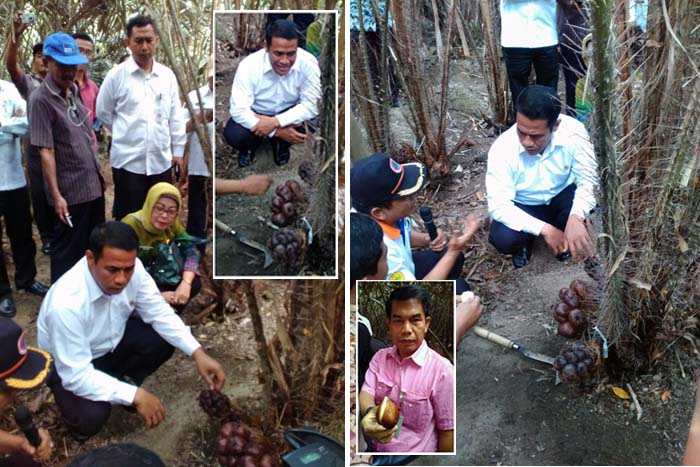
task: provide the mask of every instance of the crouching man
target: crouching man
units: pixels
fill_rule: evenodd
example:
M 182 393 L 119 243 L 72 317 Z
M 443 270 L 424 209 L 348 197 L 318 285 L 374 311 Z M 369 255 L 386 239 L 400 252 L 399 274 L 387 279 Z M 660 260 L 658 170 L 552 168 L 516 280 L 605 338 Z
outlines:
M 155 283 L 137 258 L 138 238 L 130 226 L 119 222 L 106 222 L 93 229 L 85 256 L 53 285 L 42 304 L 38 321 L 38 346 L 54 354 L 56 371 L 48 381 L 66 424 L 73 435 L 81 442 L 98 433 L 108 419 L 113 404 L 132 408 L 142 416 L 148 429 L 156 426 L 165 418 L 165 410 L 160 400 L 141 386 L 142 382 L 171 357 L 175 346 L 193 358 L 198 371 L 210 389 L 221 389 L 226 378 L 221 365 L 206 353 L 187 327 L 164 300 Z

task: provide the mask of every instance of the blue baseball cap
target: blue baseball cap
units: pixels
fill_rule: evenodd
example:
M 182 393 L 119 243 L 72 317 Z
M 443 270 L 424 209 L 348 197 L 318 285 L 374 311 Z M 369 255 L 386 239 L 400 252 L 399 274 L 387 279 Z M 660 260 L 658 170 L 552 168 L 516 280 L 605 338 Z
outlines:
M 388 200 L 398 199 L 414 195 L 422 190 L 427 182 L 427 178 L 425 165 L 419 162 L 400 164 L 384 153 L 378 152 L 359 160 L 351 169 L 350 186 L 352 203 L 355 207 L 359 206 L 370 208 Z
M 49 57 L 62 64 L 70 66 L 75 65 L 88 64 L 87 58 L 80 53 L 76 41 L 69 35 L 62 32 L 58 32 L 50 35 L 44 40 L 43 49 L 43 53 L 44 57 Z

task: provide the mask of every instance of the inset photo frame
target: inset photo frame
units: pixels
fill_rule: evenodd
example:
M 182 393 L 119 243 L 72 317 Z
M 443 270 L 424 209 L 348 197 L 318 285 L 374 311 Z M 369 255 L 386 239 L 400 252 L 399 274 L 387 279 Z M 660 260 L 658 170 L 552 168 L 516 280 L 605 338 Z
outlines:
M 436 454 L 443 455 L 455 454 L 456 403 L 455 330 L 455 281 L 357 281 L 357 354 L 353 356 L 357 363 L 357 428 L 357 452 L 381 454 L 425 455 Z
M 214 277 L 218 279 L 253 278 L 338 278 L 338 215 L 337 60 L 338 16 L 336 10 L 302 11 L 238 11 L 215 11 L 215 111 L 216 127 L 214 157 L 215 183 Z

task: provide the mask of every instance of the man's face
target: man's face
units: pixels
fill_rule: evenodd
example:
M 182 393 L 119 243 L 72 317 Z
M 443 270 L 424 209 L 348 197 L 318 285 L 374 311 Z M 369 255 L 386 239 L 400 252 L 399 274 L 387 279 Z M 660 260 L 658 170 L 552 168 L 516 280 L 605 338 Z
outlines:
M 37 52 L 34 56 L 32 63 L 32 69 L 37 75 L 41 76 L 45 76 L 48 70 L 44 60 L 43 53 Z
M 144 66 L 149 64 L 153 58 L 159 40 L 152 25 L 151 24 L 142 27 L 134 26 L 132 29 L 131 34 L 126 40 L 126 45 L 131 52 L 133 58 L 139 65 Z
M 550 131 L 546 119 L 539 119 L 533 120 L 528 118 L 521 113 L 517 113 L 516 122 L 516 131 L 521 144 L 530 155 L 535 155 L 542 154 L 550 142 L 554 131 L 559 127 L 559 119 Z
M 50 58 L 45 59 L 49 73 L 58 86 L 64 91 L 69 89 L 75 78 L 77 71 L 77 65 L 64 65 Z
M 415 194 L 410 196 L 393 200 L 389 208 L 373 208 L 371 212 L 372 217 L 390 225 L 394 224 L 401 219 L 409 216 L 415 210 L 417 201 L 417 194 Z
M 386 320 L 389 329 L 393 344 L 397 347 L 400 358 L 406 358 L 416 351 L 422 343 L 431 321 L 431 317 L 425 317 L 422 300 L 414 299 L 402 301 L 392 300 L 391 317 Z
M 265 50 L 268 52 L 271 65 L 273 69 L 278 75 L 282 76 L 286 75 L 295 63 L 297 53 L 298 39 L 286 39 L 278 37 L 272 37 L 270 44 L 265 43 Z
M 105 245 L 100 258 L 96 260 L 92 252 L 89 249 L 86 253 L 89 268 L 93 277 L 103 292 L 108 295 L 112 295 L 119 294 L 127 285 L 134 272 L 135 262 L 137 254 L 137 250 L 127 251 L 117 248 Z
M 92 43 L 85 39 L 76 38 L 75 40 L 78 46 L 78 48 L 81 54 L 86 57 L 89 63 L 82 65 L 78 65 L 78 69 L 82 71 L 86 71 L 88 69 L 89 65 L 92 61 L 94 52 L 94 47 Z

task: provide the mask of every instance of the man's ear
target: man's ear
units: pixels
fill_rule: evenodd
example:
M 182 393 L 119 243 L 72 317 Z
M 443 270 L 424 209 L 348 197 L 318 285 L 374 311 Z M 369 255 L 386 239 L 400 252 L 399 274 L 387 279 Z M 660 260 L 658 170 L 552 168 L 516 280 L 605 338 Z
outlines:
M 370 216 L 375 219 L 384 222 L 386 219 L 386 214 L 383 208 L 377 207 L 375 207 L 370 210 Z
M 552 133 L 556 131 L 559 126 L 561 122 L 561 119 L 557 119 L 557 120 L 553 126 L 551 132 L 552 130 Z
M 128 36 L 124 38 L 124 43 L 126 48 L 127 47 L 128 49 L 129 45 L 129 38 Z
M 269 47 L 267 41 L 265 40 L 263 41 L 264 49 L 267 51 L 269 51 Z
M 92 251 L 88 249 L 87 251 L 86 249 L 85 255 L 87 259 L 89 266 L 94 267 L 95 261 L 95 257 Z
M 429 327 L 431 322 L 431 318 L 430 316 L 426 316 L 425 318 L 426 326 L 426 331 Z
M 390 329 L 390 320 L 389 318 L 385 318 L 385 321 L 387 329 Z

